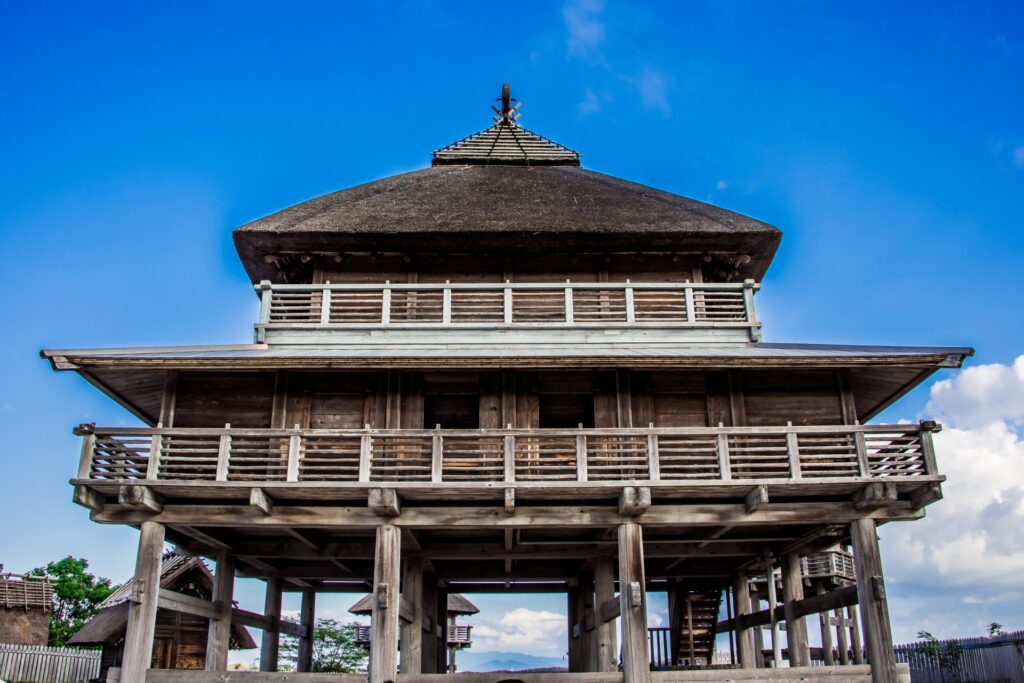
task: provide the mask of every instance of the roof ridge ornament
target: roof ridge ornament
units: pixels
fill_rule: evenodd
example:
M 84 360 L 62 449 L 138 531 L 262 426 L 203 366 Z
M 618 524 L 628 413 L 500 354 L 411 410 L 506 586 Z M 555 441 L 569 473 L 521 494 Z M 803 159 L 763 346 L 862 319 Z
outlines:
M 495 99 L 503 104 L 500 110 L 493 105 L 491 107 L 498 116 L 492 118 L 497 124 L 516 126 L 521 114 L 517 112 L 521 106 L 521 102 L 510 96 L 510 83 L 504 83 L 502 87 L 501 97 Z M 511 106 L 511 102 L 516 102 L 515 107 Z
M 433 153 L 433 165 L 517 165 L 580 166 L 579 153 L 522 127 L 519 123 L 521 103 L 510 95 L 510 83 L 503 83 L 501 93 L 500 108 L 492 104 L 491 108 L 496 115 L 492 117 L 494 123 L 486 129 L 463 138 L 438 150 Z

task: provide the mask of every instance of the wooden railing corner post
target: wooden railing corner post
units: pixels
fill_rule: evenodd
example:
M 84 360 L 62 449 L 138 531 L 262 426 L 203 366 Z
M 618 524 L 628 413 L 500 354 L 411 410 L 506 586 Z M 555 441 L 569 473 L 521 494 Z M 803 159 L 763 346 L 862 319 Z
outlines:
M 573 291 L 570 280 L 566 279 L 566 286 L 564 289 L 564 305 L 565 321 L 566 325 L 572 325 L 574 322 L 574 312 Z
M 450 325 L 452 321 L 452 290 L 450 286 L 450 281 L 446 279 L 444 288 L 442 291 L 442 325 Z
M 790 428 L 786 433 L 786 446 L 791 478 L 796 479 L 802 478 L 801 465 L 798 438 L 796 432 L 792 430 L 793 425 L 791 421 L 787 421 L 787 427 Z
M 229 473 L 230 461 L 231 438 L 230 433 L 231 423 L 225 423 L 225 433 L 221 435 L 219 443 L 217 466 L 215 478 L 216 481 L 227 481 Z
M 326 281 L 321 290 L 321 306 L 320 325 L 328 325 L 331 321 L 331 294 L 330 281 Z
M 654 482 L 660 481 L 660 465 L 658 439 L 657 434 L 652 430 L 647 436 L 647 449 L 648 459 L 649 479 Z
M 577 482 L 588 482 L 587 454 L 587 439 L 586 435 L 582 433 L 578 433 L 576 437 L 576 452 Z
M 684 290 L 686 318 L 686 323 L 693 325 L 696 321 L 696 310 L 694 293 L 692 283 L 688 282 Z
M 504 483 L 515 483 L 515 437 L 510 434 L 504 437 L 504 449 L 503 453 L 504 469 Z
M 717 436 L 717 453 L 719 469 L 719 475 L 721 479 L 728 480 L 732 478 L 731 472 L 730 453 L 728 438 L 728 434 L 720 431 Z M 722 423 L 719 423 L 719 429 L 724 428 Z
M 293 431 L 289 438 L 288 456 L 286 476 L 286 481 L 291 482 L 299 482 L 300 458 L 301 445 L 300 424 L 295 424 Z
M 372 447 L 372 437 L 369 431 L 369 425 L 366 425 L 366 433 L 361 436 L 360 445 L 358 481 L 364 483 L 370 482 Z
M 503 290 L 503 323 L 510 326 L 513 322 L 513 295 L 510 280 L 506 280 Z
M 432 438 L 431 471 L 431 482 L 436 483 L 441 483 L 443 476 L 443 437 L 440 432 L 440 425 L 438 425 Z
M 870 468 L 870 464 L 868 460 L 867 445 L 863 429 L 858 425 L 854 434 L 854 438 L 859 476 L 866 478 L 871 476 Z
M 89 425 L 81 425 L 77 431 L 82 437 L 82 442 L 79 465 L 77 476 L 78 479 L 87 479 L 91 478 L 92 472 L 92 466 L 96 443 L 96 436 L 94 430 L 95 425 L 90 426 L 93 428 L 87 430 L 83 428 Z
M 159 475 L 160 459 L 162 448 L 162 439 L 160 433 L 154 433 L 151 438 L 149 455 L 146 474 L 146 479 L 151 481 L 157 479 Z M 163 424 L 158 422 L 156 426 L 158 430 L 162 429 Z
M 624 290 L 624 294 L 626 311 L 626 322 L 629 324 L 635 323 L 635 301 L 634 290 L 629 279 L 626 280 L 627 285 Z
M 386 280 L 382 292 L 381 321 L 382 325 L 390 325 L 392 292 L 389 280 Z
M 920 430 L 919 435 L 921 451 L 926 475 L 937 475 L 938 471 L 932 434 L 941 430 L 941 425 L 932 421 L 922 421 L 920 424 Z

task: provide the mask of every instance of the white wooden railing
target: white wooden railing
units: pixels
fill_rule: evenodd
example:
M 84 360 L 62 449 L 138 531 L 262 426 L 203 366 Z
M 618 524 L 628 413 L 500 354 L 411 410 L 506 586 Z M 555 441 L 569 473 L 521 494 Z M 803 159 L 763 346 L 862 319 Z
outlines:
M 84 440 L 78 479 L 204 482 L 430 482 L 434 483 L 651 481 L 744 480 L 903 479 L 937 474 L 930 433 L 935 423 L 925 422 L 919 425 L 813 426 L 617 429 L 365 430 L 278 429 L 96 428 L 85 424 L 78 429 Z
M 760 327 L 754 310 L 753 295 L 760 286 L 751 279 L 741 283 L 580 283 L 576 282 L 552 283 L 336 284 L 273 284 L 265 280 L 256 287 L 262 297 L 259 321 L 256 326 L 258 341 L 264 341 L 268 331 L 382 329 L 455 329 L 632 328 L 713 328 L 745 330 L 752 340 L 758 338 Z

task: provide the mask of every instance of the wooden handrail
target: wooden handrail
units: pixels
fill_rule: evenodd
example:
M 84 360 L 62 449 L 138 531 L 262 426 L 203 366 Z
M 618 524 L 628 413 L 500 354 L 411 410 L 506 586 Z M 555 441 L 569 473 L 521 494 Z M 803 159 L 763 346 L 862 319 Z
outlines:
M 932 422 L 918 425 L 872 425 L 606 429 L 544 429 L 404 430 L 206 428 L 92 428 L 85 433 L 79 479 L 174 481 L 275 481 L 424 482 L 438 484 L 454 482 L 511 483 L 518 481 L 629 482 L 744 481 L 889 480 L 936 475 L 931 442 Z M 233 442 L 245 440 L 246 446 L 237 459 L 232 451 Z

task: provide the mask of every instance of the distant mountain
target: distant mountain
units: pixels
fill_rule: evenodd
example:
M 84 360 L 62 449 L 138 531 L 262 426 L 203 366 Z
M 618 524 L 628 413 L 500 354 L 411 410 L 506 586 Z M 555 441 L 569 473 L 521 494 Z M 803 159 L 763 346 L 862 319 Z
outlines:
M 459 672 L 519 671 L 528 669 L 557 667 L 566 668 L 566 661 L 560 657 L 544 657 L 520 653 L 465 650 L 458 653 L 456 663 Z

